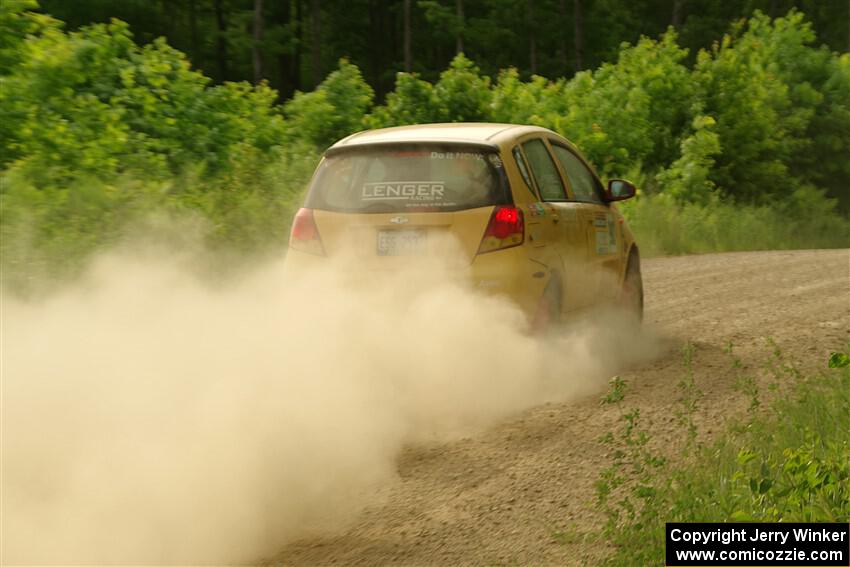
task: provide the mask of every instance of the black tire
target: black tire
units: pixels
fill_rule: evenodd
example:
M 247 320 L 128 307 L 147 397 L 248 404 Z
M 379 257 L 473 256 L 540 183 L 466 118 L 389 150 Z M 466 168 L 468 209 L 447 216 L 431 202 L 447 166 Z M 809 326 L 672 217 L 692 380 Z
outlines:
M 548 283 L 541 296 L 537 313 L 532 324 L 533 329 L 535 333 L 545 333 L 557 328 L 561 322 L 561 287 L 559 279 L 553 275 Z
M 561 287 L 560 280 L 554 277 L 552 277 L 543 294 L 547 297 L 547 304 L 549 311 L 548 316 L 550 327 L 557 327 L 561 322 L 561 310 L 562 306 Z
M 639 256 L 634 250 L 630 254 L 623 285 L 622 294 L 622 303 L 627 310 L 635 315 L 639 321 L 643 321 L 644 307 L 644 298 L 642 278 Z

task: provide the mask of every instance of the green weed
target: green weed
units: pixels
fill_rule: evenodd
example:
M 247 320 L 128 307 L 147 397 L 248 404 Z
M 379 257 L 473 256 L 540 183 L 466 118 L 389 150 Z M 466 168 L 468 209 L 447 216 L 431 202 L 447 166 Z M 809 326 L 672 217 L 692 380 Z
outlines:
M 637 476 L 629 458 L 644 453 L 650 430 L 638 428 L 638 412 L 621 411 L 620 429 L 600 438 L 604 444 L 617 447 L 612 453 L 612 465 L 601 473 L 597 486 L 597 500 L 608 519 L 601 532 L 616 546 L 608 561 L 609 565 L 656 564 L 664 554 L 664 527 L 666 522 L 756 521 L 847 522 L 850 518 L 850 429 L 846 426 L 850 409 L 850 351 L 831 354 L 828 367 L 816 373 L 804 373 L 769 339 L 770 354 L 765 364 L 780 395 L 772 396 L 761 412 L 754 411 L 763 404 L 752 376 L 739 377 L 742 392 L 750 398 L 750 410 L 739 424 L 733 426 L 713 444 L 695 449 L 686 442 L 685 453 L 677 458 L 677 467 L 645 467 Z M 684 376 L 680 387 L 686 393 L 693 388 L 689 377 L 692 351 L 683 350 Z M 684 395 L 681 401 L 684 414 L 696 408 L 693 395 Z M 743 368 L 730 343 L 726 348 L 733 370 Z M 625 403 L 626 395 L 605 396 L 619 405 Z M 652 494 L 634 507 L 632 495 Z M 691 430 L 686 428 L 685 435 L 692 436 Z

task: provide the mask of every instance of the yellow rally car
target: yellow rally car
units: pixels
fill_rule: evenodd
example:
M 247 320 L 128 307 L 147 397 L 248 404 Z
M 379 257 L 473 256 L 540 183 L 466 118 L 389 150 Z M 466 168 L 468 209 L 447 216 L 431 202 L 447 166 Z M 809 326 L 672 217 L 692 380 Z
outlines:
M 630 182 L 614 178 L 605 186 L 572 144 L 547 128 L 507 124 L 459 123 L 406 126 L 355 133 L 328 148 L 313 178 L 304 205 L 294 216 L 286 268 L 298 270 L 344 253 L 357 255 L 359 265 L 371 270 L 392 269 L 404 262 L 443 253 L 438 244 L 447 234 L 457 240 L 466 273 L 474 286 L 513 298 L 537 328 L 559 320 L 563 315 L 605 302 L 620 302 L 640 316 L 644 307 L 638 249 L 627 223 L 612 202 L 633 197 L 636 188 Z

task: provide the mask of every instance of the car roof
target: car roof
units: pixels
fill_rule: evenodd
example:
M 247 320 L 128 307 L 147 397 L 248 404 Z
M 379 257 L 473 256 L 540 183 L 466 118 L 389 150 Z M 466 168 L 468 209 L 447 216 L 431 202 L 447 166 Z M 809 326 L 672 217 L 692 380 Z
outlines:
M 416 142 L 470 143 L 497 146 L 506 140 L 513 139 L 526 134 L 536 132 L 554 134 L 551 130 L 535 126 L 495 123 L 435 123 L 403 126 L 358 132 L 339 141 L 329 148 L 334 150 L 364 145 Z

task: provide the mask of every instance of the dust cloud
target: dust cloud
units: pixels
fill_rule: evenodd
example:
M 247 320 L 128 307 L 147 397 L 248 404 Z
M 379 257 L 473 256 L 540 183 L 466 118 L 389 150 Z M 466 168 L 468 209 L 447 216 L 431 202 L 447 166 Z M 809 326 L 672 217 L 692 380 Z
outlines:
M 275 553 L 290 539 L 341 528 L 372 500 L 377 488 L 395 480 L 395 459 L 404 444 L 468 433 L 533 405 L 598 391 L 616 369 L 647 355 L 653 340 L 638 336 L 635 325 L 594 321 L 543 339 L 529 335 L 525 318 L 510 302 L 477 294 L 436 266 L 421 266 L 370 279 L 351 278 L 347 269 L 329 268 L 298 278 L 286 273 L 283 261 L 270 263 L 235 282 L 213 285 L 194 275 L 180 256 L 115 253 L 101 257 L 81 282 L 37 301 L 2 297 L 2 563 L 7 564 L 107 564 L 248 563 Z

